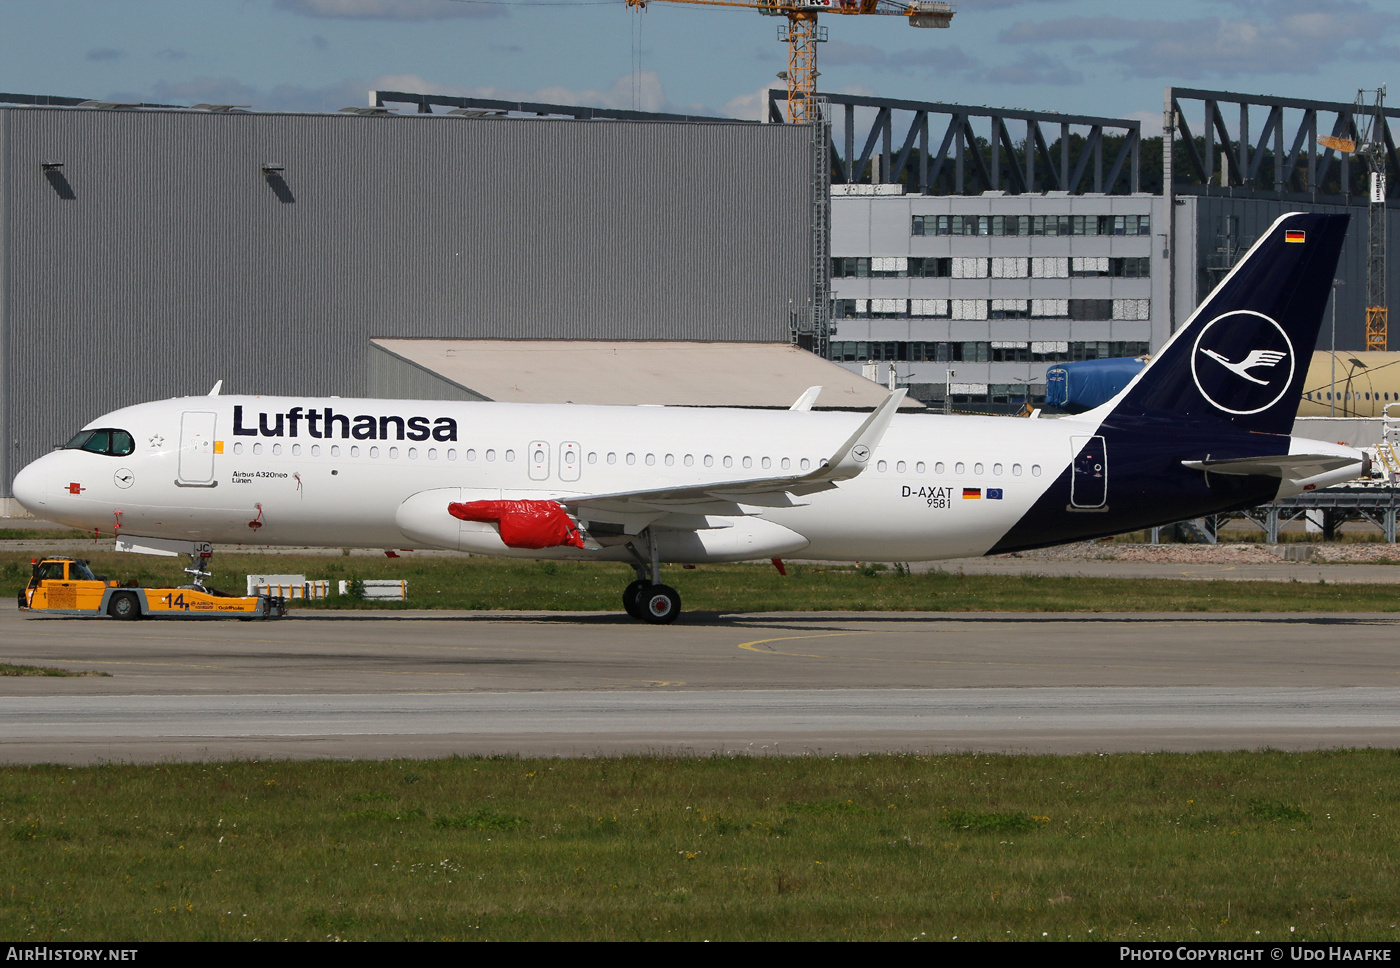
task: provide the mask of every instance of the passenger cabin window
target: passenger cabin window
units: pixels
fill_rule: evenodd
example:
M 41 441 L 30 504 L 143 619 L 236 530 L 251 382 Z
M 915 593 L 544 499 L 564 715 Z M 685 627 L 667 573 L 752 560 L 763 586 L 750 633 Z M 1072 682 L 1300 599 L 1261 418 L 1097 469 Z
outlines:
M 122 457 L 134 453 L 134 441 L 132 435 L 121 429 L 93 429 L 81 431 L 65 445 L 65 449 L 79 449 L 94 453 Z

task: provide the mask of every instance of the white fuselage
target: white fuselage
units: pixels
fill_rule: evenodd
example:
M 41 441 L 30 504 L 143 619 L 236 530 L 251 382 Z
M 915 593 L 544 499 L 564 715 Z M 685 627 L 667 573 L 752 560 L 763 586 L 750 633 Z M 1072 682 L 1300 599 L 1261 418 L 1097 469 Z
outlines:
M 1220 501 L 1198 510 L 1173 503 L 1189 460 L 1210 457 L 1210 446 L 1186 437 L 1129 433 L 1104 454 L 1107 409 L 1053 420 L 897 413 L 869 451 L 853 474 L 810 494 L 771 482 L 815 472 L 864 425 L 860 413 L 221 396 L 184 398 L 127 407 L 88 423 L 112 431 L 108 453 L 62 448 L 28 465 L 15 480 L 15 496 L 37 516 L 102 534 L 224 544 L 399 548 L 430 547 L 518 556 L 635 559 L 625 540 L 649 527 L 663 561 L 702 562 L 789 556 L 837 560 L 923 560 L 986 554 L 1018 526 L 1013 545 L 1027 547 L 1171 521 L 1220 508 Z M 491 524 L 461 522 L 447 513 L 450 502 L 542 500 L 566 503 L 597 541 L 587 547 L 507 548 Z M 1357 464 L 1304 479 L 1285 479 L 1261 499 L 1350 480 L 1359 473 Z M 1336 453 L 1359 463 L 1360 455 L 1345 447 L 1278 437 L 1280 453 Z M 680 502 L 659 492 L 691 488 Z M 1156 464 L 1142 463 L 1144 451 L 1154 451 Z M 759 492 L 743 482 L 772 483 Z
M 395 516 L 402 503 L 419 492 L 461 487 L 464 500 L 555 498 L 802 474 L 820 464 L 864 419 L 857 413 L 252 397 L 193 397 L 134 406 L 105 415 L 87 426 L 127 430 L 136 448 L 127 457 L 60 449 L 28 466 L 16 481 L 16 496 L 37 515 L 75 527 L 122 535 L 227 543 L 397 548 L 428 543 L 404 534 Z M 785 527 L 805 538 L 804 558 L 916 560 L 984 554 L 1063 471 L 1073 457 L 1072 438 L 1093 435 L 1097 421 L 898 414 L 860 475 L 787 507 L 745 507 L 749 515 Z M 599 557 L 576 549 L 501 550 L 509 555 Z M 374 417 L 374 438 L 356 438 L 355 416 Z M 233 434 L 235 406 L 240 408 L 239 435 Z M 291 408 L 302 411 L 292 436 Z M 322 427 L 326 409 L 336 418 Z

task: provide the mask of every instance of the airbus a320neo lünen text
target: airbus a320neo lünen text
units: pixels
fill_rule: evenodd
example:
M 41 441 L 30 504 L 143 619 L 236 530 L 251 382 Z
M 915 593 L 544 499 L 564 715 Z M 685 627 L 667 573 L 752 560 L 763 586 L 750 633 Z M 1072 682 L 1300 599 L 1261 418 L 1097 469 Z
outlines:
M 662 624 L 678 617 L 680 596 L 660 581 L 661 563 L 725 562 L 793 556 L 834 560 L 922 560 L 1001 553 L 1102 536 L 1243 508 L 1361 476 L 1367 469 L 1360 451 L 1289 435 L 1347 225 L 1347 216 L 1292 214 L 1279 219 L 1131 383 L 1111 401 L 1087 413 L 1050 420 L 895 413 L 905 391 L 895 391 L 869 415 L 811 411 L 816 387 L 787 411 L 209 395 L 136 405 L 102 415 L 59 449 L 23 468 L 14 483 L 15 496 L 34 514 L 78 528 L 116 533 L 122 548 L 196 553 L 211 543 L 438 548 L 507 556 L 625 561 L 637 570 L 622 599 L 630 615 Z

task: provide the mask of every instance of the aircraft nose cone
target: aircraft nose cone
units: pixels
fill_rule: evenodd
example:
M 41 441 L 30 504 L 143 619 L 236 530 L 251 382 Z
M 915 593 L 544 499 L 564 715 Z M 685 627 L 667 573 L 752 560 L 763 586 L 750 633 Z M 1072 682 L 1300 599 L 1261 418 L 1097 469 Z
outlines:
M 13 494 L 20 504 L 32 513 L 39 514 L 46 504 L 48 472 L 44 466 L 45 460 L 41 458 L 20 470 L 13 483 Z

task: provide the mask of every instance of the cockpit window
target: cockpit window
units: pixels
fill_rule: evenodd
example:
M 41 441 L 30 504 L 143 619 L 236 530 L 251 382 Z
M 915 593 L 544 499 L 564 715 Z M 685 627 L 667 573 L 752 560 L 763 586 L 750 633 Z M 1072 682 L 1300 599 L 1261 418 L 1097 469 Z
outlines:
M 94 453 L 115 456 L 127 456 L 134 452 L 134 440 L 127 431 L 116 429 L 95 429 L 81 431 L 65 445 L 65 449 L 79 449 Z

